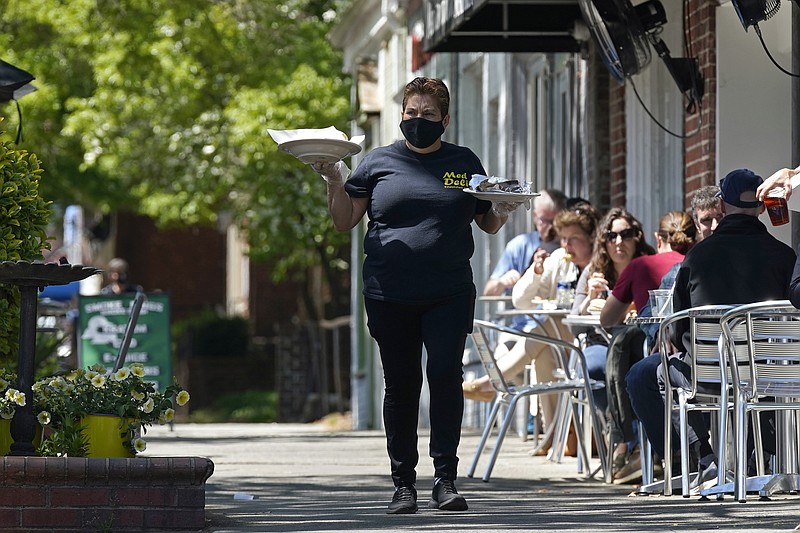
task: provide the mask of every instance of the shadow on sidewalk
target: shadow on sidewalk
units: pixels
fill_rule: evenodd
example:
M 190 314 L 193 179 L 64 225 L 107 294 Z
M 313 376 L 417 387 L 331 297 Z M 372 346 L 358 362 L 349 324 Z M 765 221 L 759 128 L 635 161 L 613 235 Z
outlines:
M 343 476 L 335 481 L 329 478 L 293 478 L 241 479 L 234 483 L 210 483 L 207 492 L 207 518 L 211 531 L 277 531 L 286 532 L 431 530 L 436 531 L 644 531 L 750 530 L 791 530 L 797 524 L 796 501 L 789 499 L 743 505 L 732 502 L 700 502 L 697 498 L 627 497 L 630 487 L 612 487 L 595 482 L 569 479 L 528 481 L 496 479 L 489 484 L 473 479 L 461 479 L 458 483 L 459 490 L 467 499 L 471 509 L 465 512 L 444 512 L 427 508 L 428 488 L 419 487 L 419 512 L 414 515 L 385 515 L 385 509 L 392 495 L 385 476 Z M 251 494 L 256 498 L 251 501 L 233 500 L 235 492 Z M 752 512 L 757 509 L 774 517 L 755 518 Z

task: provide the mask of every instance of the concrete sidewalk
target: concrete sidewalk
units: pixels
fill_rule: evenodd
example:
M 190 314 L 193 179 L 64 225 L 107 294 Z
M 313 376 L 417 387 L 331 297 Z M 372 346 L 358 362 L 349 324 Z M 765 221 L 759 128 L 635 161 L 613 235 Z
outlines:
M 769 532 L 793 530 L 800 522 L 800 496 L 777 495 L 770 501 L 759 501 L 755 494 L 743 505 L 729 498 L 724 501 L 700 501 L 697 497 L 629 496 L 634 487 L 609 485 L 577 476 L 575 459 L 569 458 L 559 465 L 528 454 L 531 445 L 512 435 L 507 438 L 489 483 L 464 477 L 479 439 L 477 433 L 464 434 L 460 450 L 461 464 L 457 486 L 471 507 L 465 512 L 445 512 L 427 509 L 433 467 L 427 453 L 427 434 L 420 435 L 420 466 L 418 470 L 419 512 L 414 515 L 385 515 L 392 491 L 383 435 L 381 431 L 335 432 L 321 425 L 277 424 L 176 424 L 173 432 L 167 426 L 151 428 L 146 435 L 148 456 L 205 456 L 215 462 L 215 472 L 208 481 L 206 493 L 206 531 L 216 533 L 283 532 L 471 531 L 485 533 L 517 531 L 692 531 L 703 530 Z M 487 453 L 477 472 L 481 474 L 488 458 Z M 236 494 L 250 496 L 254 499 L 235 499 Z

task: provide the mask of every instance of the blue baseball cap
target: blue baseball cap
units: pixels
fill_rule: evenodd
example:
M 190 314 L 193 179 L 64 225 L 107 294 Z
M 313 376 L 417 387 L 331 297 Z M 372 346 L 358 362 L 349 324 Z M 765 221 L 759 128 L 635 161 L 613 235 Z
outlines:
M 741 208 L 754 208 L 762 205 L 762 201 L 744 201 L 740 199 L 741 195 L 746 192 L 752 191 L 754 194 L 763 181 L 762 177 L 756 174 L 751 170 L 742 168 L 731 171 L 720 181 L 720 190 L 715 196 L 722 198 L 724 202 Z

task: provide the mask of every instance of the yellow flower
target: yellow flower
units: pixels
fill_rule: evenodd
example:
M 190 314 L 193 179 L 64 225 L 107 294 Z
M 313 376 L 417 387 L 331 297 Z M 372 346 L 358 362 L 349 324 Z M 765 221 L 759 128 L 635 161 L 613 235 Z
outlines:
M 98 388 L 102 388 L 105 386 L 106 380 L 105 376 L 98 374 L 91 379 L 91 383 L 94 387 Z
M 139 392 L 135 390 L 133 390 L 132 392 L 131 390 L 131 395 L 135 400 L 140 401 L 144 399 L 146 395 L 142 392 Z
M 188 392 L 186 391 L 182 391 L 177 394 L 176 398 L 176 402 L 179 406 L 183 406 L 184 405 L 190 400 L 190 396 Z
M 130 365 L 129 366 L 130 370 L 135 376 L 140 377 L 144 377 L 145 375 L 144 365 L 140 363 L 134 363 Z
M 42 411 L 37 415 L 37 419 L 40 425 L 45 426 L 49 424 L 51 420 L 51 418 L 50 413 L 46 411 Z
M 113 378 L 117 381 L 123 381 L 128 378 L 131 372 L 128 368 L 120 368 L 117 372 L 113 374 Z
M 136 437 L 133 442 L 133 446 L 136 452 L 140 453 L 146 450 L 146 442 L 143 438 L 139 437 Z
M 175 413 L 174 409 L 171 408 L 167 408 L 164 413 L 164 417 L 165 423 L 168 423 L 173 421 Z
M 9 382 L 6 380 L 2 378 L 0 378 L 0 389 L 5 389 L 9 386 Z
M 84 376 L 86 380 L 91 381 L 99 374 L 98 372 L 90 370 L 85 373 Z
M 12 419 L 14 415 L 14 410 L 8 411 L 4 409 L 5 410 L 0 411 L 0 418 L 8 420 Z

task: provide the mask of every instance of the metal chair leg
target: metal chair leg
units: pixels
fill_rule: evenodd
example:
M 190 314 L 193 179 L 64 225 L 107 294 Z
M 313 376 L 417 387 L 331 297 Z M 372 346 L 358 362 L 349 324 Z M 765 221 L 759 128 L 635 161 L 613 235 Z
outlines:
M 485 483 L 489 481 L 493 468 L 502 446 L 503 441 L 513 419 L 518 401 L 522 397 L 518 395 L 513 396 L 508 405 L 508 409 L 498 434 L 494 449 L 491 455 L 482 479 Z
M 489 414 L 483 430 L 481 438 L 469 469 L 467 473 L 467 477 L 473 477 L 475 471 L 479 460 L 496 421 L 501 406 L 504 402 L 503 397 L 499 396 L 494 401 L 490 414 Z

